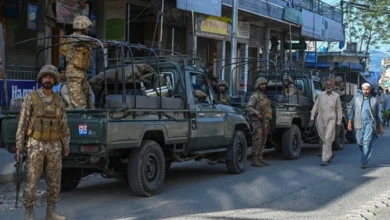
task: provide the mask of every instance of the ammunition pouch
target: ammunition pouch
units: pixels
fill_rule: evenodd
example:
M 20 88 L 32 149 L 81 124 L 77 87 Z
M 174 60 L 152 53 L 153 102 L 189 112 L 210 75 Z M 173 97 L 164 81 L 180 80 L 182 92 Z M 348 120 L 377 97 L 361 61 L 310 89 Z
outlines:
M 53 101 L 49 104 L 44 104 L 36 91 L 31 93 L 33 99 L 34 107 L 34 114 L 31 120 L 28 125 L 27 135 L 39 141 L 46 141 L 53 142 L 58 140 L 61 136 L 60 129 L 60 125 L 62 113 L 60 98 L 59 94 L 53 94 Z

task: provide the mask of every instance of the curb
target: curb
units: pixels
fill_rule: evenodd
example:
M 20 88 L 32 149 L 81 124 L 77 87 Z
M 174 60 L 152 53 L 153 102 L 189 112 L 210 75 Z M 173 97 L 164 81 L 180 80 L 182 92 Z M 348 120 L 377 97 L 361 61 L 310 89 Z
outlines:
M 383 193 L 378 196 L 374 197 L 374 199 L 369 201 L 362 205 L 360 209 L 353 210 L 346 214 L 344 219 L 348 219 L 351 220 L 356 219 L 367 220 L 374 219 L 378 212 L 382 211 L 382 210 L 390 207 L 390 190 L 389 190 L 384 193 Z
M 6 183 L 13 182 L 14 180 L 14 173 L 10 173 L 6 174 L 0 174 L 0 184 L 4 184 Z

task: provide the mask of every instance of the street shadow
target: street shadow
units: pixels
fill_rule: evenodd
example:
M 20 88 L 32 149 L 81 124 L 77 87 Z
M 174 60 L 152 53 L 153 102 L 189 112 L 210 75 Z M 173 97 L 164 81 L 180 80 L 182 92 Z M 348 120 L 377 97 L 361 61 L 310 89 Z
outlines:
M 348 144 L 343 151 L 336 152 L 337 156 L 328 167 L 320 167 L 321 158 L 316 155 L 320 152 L 318 147 L 305 146 L 302 151 L 300 159 L 294 161 L 282 159 L 281 153 L 274 151 L 266 151 L 265 158 L 271 163 L 271 167 L 255 168 L 250 166 L 251 160 L 249 159 L 244 173 L 239 175 L 228 175 L 225 164 L 208 165 L 206 160 L 198 162 L 174 163 L 168 173 L 161 194 L 151 197 L 137 197 L 132 194 L 128 186 L 122 182 L 110 179 L 104 179 L 99 175 L 95 175 L 84 178 L 78 188 L 71 192 L 61 194 L 62 200 L 58 206 L 64 210 L 68 219 L 144 219 L 183 218 L 194 215 L 208 215 L 202 219 L 250 219 L 224 213 L 250 209 L 261 219 L 262 208 L 272 212 L 288 211 L 302 213 L 320 209 L 341 197 L 363 186 L 376 178 L 366 175 L 378 168 L 390 166 L 382 160 L 365 170 L 360 169 L 356 152 L 357 149 L 355 145 Z M 375 155 L 384 156 L 387 152 L 384 146 L 376 150 Z

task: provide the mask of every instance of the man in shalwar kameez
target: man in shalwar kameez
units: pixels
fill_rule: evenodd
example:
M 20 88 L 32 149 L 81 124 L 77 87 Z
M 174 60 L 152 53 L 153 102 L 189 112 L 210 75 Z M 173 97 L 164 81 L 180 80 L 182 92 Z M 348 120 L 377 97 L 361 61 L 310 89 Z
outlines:
M 311 119 L 310 123 L 314 123 L 314 119 L 316 115 L 316 127 L 319 135 L 323 144 L 322 149 L 322 161 L 321 165 L 326 166 L 332 160 L 335 155 L 332 152 L 332 144 L 335 139 L 336 133 L 341 126 L 342 114 L 341 102 L 340 99 L 339 94 L 333 91 L 334 85 L 333 79 L 326 79 L 326 91 L 318 95 L 311 113 Z
M 354 104 L 349 115 L 348 128 L 349 131 L 352 131 L 352 119 L 355 130 L 356 140 L 362 154 L 361 161 L 361 168 L 365 170 L 368 166 L 369 159 L 371 155 L 372 149 L 372 143 L 375 137 L 377 131 L 382 136 L 384 132 L 383 130 L 382 123 L 381 106 L 375 97 L 371 97 L 371 85 L 368 83 L 363 83 L 362 88 L 363 96 L 359 96 L 355 98 Z

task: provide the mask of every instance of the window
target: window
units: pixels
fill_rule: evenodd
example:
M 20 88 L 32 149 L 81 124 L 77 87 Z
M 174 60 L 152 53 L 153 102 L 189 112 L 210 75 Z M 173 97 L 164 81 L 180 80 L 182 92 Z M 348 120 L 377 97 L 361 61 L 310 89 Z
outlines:
M 195 103 L 204 103 L 211 104 L 210 90 L 206 79 L 204 75 L 199 73 L 190 73 L 191 77 L 191 83 L 194 96 L 194 99 Z
M 322 91 L 322 87 L 320 82 L 318 81 L 313 81 L 314 87 L 314 89 L 317 91 L 315 92 Z
M 298 90 L 299 89 L 303 95 L 305 92 L 305 88 L 303 80 L 297 80 L 296 79 L 295 84 Z

